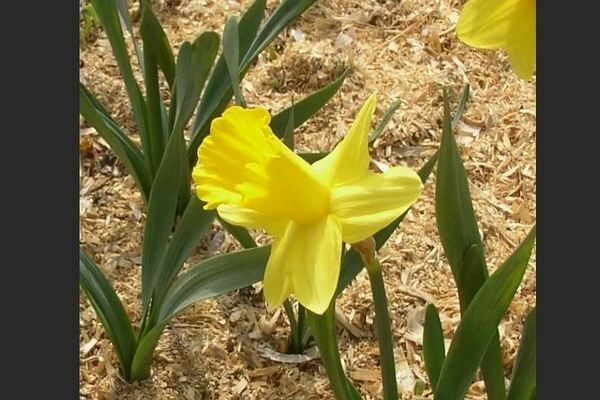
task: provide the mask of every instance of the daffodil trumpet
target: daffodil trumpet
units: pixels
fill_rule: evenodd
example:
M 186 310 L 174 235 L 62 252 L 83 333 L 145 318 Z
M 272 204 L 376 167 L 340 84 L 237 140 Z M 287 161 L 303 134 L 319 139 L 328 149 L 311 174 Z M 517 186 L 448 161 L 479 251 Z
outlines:
M 473 47 L 487 49 L 505 49 L 513 68 L 518 76 L 523 79 L 529 80 L 535 71 L 536 59 L 536 0 L 469 0 L 462 10 L 456 28 L 457 35 L 460 40 Z
M 197 196 L 206 203 L 205 209 L 216 209 L 221 218 L 233 225 L 262 229 L 274 238 L 264 277 L 264 293 L 267 303 L 274 308 L 279 306 L 292 294 L 306 309 L 321 315 L 328 307 L 334 295 L 340 272 L 340 259 L 343 242 L 353 244 L 368 238 L 386 226 L 409 208 L 421 193 L 422 183 L 417 173 L 406 167 L 396 166 L 383 173 L 369 172 L 368 136 L 376 101 L 376 93 L 369 97 L 360 110 L 348 133 L 329 155 L 311 165 L 287 147 L 270 129 L 270 114 L 262 107 L 247 109 L 236 106 L 229 107 L 222 116 L 213 120 L 210 132 L 198 149 L 198 162 L 192 173 Z

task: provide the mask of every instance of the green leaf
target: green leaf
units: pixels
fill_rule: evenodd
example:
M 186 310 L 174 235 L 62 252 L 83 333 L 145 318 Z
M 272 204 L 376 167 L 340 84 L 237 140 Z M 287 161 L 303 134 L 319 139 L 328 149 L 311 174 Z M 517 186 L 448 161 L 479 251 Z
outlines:
M 438 312 L 433 304 L 428 304 L 426 311 L 423 339 L 423 354 L 425 365 L 431 384 L 432 389 L 436 387 L 441 369 L 445 358 L 445 349 L 443 332 Z
M 163 306 L 160 312 L 159 321 L 167 321 L 188 306 L 198 301 L 216 296 L 248 286 L 262 279 L 267 260 L 270 252 L 270 246 L 264 246 L 221 255 L 202 261 L 180 275 L 169 290 Z
M 227 232 L 228 232 L 246 249 L 256 247 L 258 246 L 246 228 L 230 224 L 219 216 L 217 216 L 219 222 Z
M 178 224 L 168 245 L 164 259 L 161 265 L 156 285 L 157 291 L 160 294 L 159 299 L 167 291 L 186 260 L 194 250 L 217 215 L 214 210 L 203 210 L 204 203 L 199 200 L 196 196 L 193 196 L 190 201 Z
M 534 244 L 536 231 L 535 226 L 519 247 L 485 282 L 465 312 L 455 334 L 442 368 L 438 383 L 435 389 L 435 400 L 456 400 L 463 399 L 470 385 L 485 354 L 491 339 L 497 332 L 497 327 L 511 302 L 524 275 Z
M 470 87 L 468 83 L 466 83 L 463 88 L 463 91 L 460 98 L 458 107 L 456 109 L 454 117 L 452 121 L 452 128 L 454 129 L 460 120 L 466 108 L 466 104 L 469 97 L 470 89 Z
M 340 277 L 336 291 L 336 295 L 342 292 L 351 282 L 362 269 L 363 265 L 361 258 L 355 250 L 351 249 L 345 253 L 342 263 Z M 400 216 L 386 227 L 374 235 L 377 249 L 380 249 L 402 221 L 408 212 L 408 210 Z M 437 153 L 435 153 L 418 172 L 421 179 L 425 184 L 437 160 Z
M 370 134 L 368 140 L 369 144 L 373 143 L 376 139 L 380 137 L 390 120 L 394 113 L 399 107 L 402 103 L 401 100 L 396 100 L 390 105 L 384 114 L 381 121 L 374 131 Z
M 218 51 L 219 39 L 217 34 L 213 32 L 203 32 L 192 44 L 185 42 L 181 47 L 178 54 L 176 69 L 175 85 L 176 103 L 176 113 L 173 131 L 182 131 L 192 115 L 200 97 L 201 93 Z
M 223 39 L 223 55 L 224 55 L 236 102 L 236 104 L 246 108 L 246 102 L 240 88 L 239 50 L 239 36 L 237 19 L 233 16 L 230 16 L 227 20 L 224 28 Z
M 156 288 L 157 279 L 167 247 L 176 212 L 179 189 L 185 169 L 184 161 L 181 157 L 182 149 L 184 145 L 183 135 L 174 134 L 170 137 L 165 154 L 159 168 L 151 191 L 144 231 L 142 255 L 142 308 L 145 316 L 150 299 Z
M 198 106 L 196 116 L 193 124 L 191 141 L 190 141 L 188 153 L 189 159 L 191 165 L 195 164 L 197 149 L 203 138 L 208 134 L 211 121 L 223 112 L 230 100 L 233 93 L 224 56 L 221 54 L 206 85 L 206 88 Z M 264 14 L 266 0 L 255 0 L 241 18 L 238 24 L 240 57 L 244 56 L 257 32 Z M 243 75 L 246 71 L 241 71 Z
M 328 309 L 321 315 L 315 314 L 307 310 L 307 319 L 313 336 L 317 344 L 321 358 L 329 379 L 332 390 L 334 392 L 336 399 L 353 400 L 362 398 L 347 377 L 342 366 L 337 342 L 335 324 L 335 295 Z
M 248 67 L 256 58 L 281 31 L 311 5 L 316 1 L 314 0 L 283 0 L 268 19 L 250 46 L 242 60 L 241 65 L 242 70 Z
M 149 330 L 140 340 L 134 355 L 131 367 L 131 381 L 137 381 L 147 379 L 150 375 L 151 371 L 152 357 L 162 333 L 167 324 L 166 322 Z
M 118 9 L 119 15 L 129 34 L 140 68 L 143 74 L 145 71 L 145 64 L 143 60 L 143 55 L 136 40 L 134 35 L 132 23 L 129 14 L 127 0 L 116 0 L 116 4 Z
M 285 145 L 293 151 L 295 147 L 294 134 L 294 120 L 295 114 L 293 97 L 292 99 L 292 104 L 291 109 L 289 113 L 288 122 L 285 129 L 283 137 L 283 141 Z
M 149 170 L 141 153 L 136 146 L 118 126 L 103 107 L 87 89 L 82 83 L 79 83 L 79 91 L 80 113 L 96 130 L 101 137 L 108 143 L 111 149 L 125 166 L 136 182 L 142 194 L 144 201 L 148 200 L 152 183 L 152 179 Z
M 108 38 L 127 91 L 138 130 L 142 145 L 143 153 L 146 155 L 151 153 L 150 145 L 147 134 L 147 118 L 144 99 L 134 76 L 126 46 L 121 26 L 120 18 L 116 0 L 91 0 L 94 7 Z
M 508 393 L 507 400 L 527 400 L 535 396 L 536 388 L 536 308 L 534 307 L 530 312 L 526 318 L 522 334 L 520 346 L 518 352 Z
M 289 107 L 274 116 L 271 121 L 270 126 L 276 136 L 282 138 L 289 120 L 292 107 L 294 111 L 294 129 L 300 126 L 322 108 L 333 96 L 340 88 L 349 72 L 348 68 L 343 74 L 334 81 Z
M 153 175 L 155 175 L 157 171 L 165 149 L 166 138 L 164 134 L 163 127 L 161 104 L 161 96 L 159 86 L 157 61 L 150 51 L 144 51 L 144 58 L 145 69 L 144 74 L 144 81 L 146 88 L 146 105 L 148 112 L 148 138 L 150 145 L 151 152 L 148 156 Z M 144 40 L 144 49 L 147 50 L 147 44 Z
M 436 221 L 443 246 L 455 278 L 459 277 L 460 273 L 459 269 L 464 256 L 471 245 L 475 244 L 481 246 L 481 241 L 473 208 L 466 173 L 456 144 L 453 136 L 450 117 L 449 103 L 447 92 L 444 90 L 444 114 L 442 138 L 439 154 L 436 177 L 435 198 L 435 205 Z
M 118 357 L 122 374 L 126 381 L 130 379 L 129 373 L 136 346 L 136 341 L 131 322 L 121 302 L 110 284 L 96 265 L 87 255 L 83 250 L 80 250 L 79 260 L 80 284 L 87 296 L 106 332 L 108 338 L 113 345 Z
M 467 176 L 453 135 L 448 93 L 444 88 L 444 112 L 442 137 L 437 168 L 435 200 L 436 221 L 442 244 L 450 265 L 457 287 L 462 314 L 464 313 L 473 298 L 487 278 L 488 274 L 483 248 L 470 195 Z M 490 400 L 505 400 L 506 394 L 501 349 L 497 333 L 490 342 L 490 347 L 481 365 L 487 393 Z M 464 102 L 468 95 L 468 86 L 462 96 Z M 455 115 L 460 115 L 464 106 L 460 107 Z
M 298 153 L 298 155 L 306 161 L 311 164 L 325 157 L 330 153 L 328 152 L 317 152 L 313 153 Z
M 147 0 L 143 0 L 143 3 L 147 3 L 142 7 L 142 13 L 140 25 L 140 33 L 144 43 L 145 52 L 151 52 L 163 72 L 169 87 L 172 91 L 175 77 L 175 62 L 171 46 L 165 33 L 160 23 L 153 12 Z

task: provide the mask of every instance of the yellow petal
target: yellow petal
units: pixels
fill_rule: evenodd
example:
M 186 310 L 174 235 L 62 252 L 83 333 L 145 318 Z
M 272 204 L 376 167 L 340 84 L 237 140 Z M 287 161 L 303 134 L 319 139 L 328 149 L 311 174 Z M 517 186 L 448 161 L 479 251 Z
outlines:
M 293 222 L 289 223 L 281 239 L 276 239 L 266 268 L 264 282 L 264 292 L 267 302 L 272 306 L 280 306 L 291 291 L 302 305 L 314 313 L 321 314 L 327 309 L 334 295 L 339 277 L 342 244 L 341 229 L 339 222 L 334 216 L 330 215 L 312 225 L 304 225 Z
M 267 111 L 261 108 L 247 109 L 235 106 L 226 110 L 223 115 L 212 122 L 210 135 L 205 138 L 198 151 L 198 162 L 192 174 L 196 187 L 196 192 L 199 198 L 206 202 L 205 208 L 214 209 L 223 204 L 235 205 L 252 210 L 266 218 L 292 220 L 302 223 L 312 223 L 322 218 L 328 213 L 329 201 L 329 187 L 307 162 L 285 146 L 273 133 L 269 126 L 270 117 Z M 248 224 L 248 212 L 244 212 L 241 219 Z M 266 227 L 264 219 L 255 227 Z M 233 221 L 239 216 L 231 216 Z
M 271 307 L 276 308 L 282 305 L 285 300 L 289 297 L 291 289 L 290 280 L 290 276 L 287 270 L 288 265 L 286 259 L 288 249 L 292 244 L 290 235 L 284 235 L 282 238 L 274 240 L 271 248 L 271 252 L 267 263 L 264 276 L 263 291 L 267 304 Z
M 533 0 L 520 1 L 513 13 L 509 27 L 506 48 L 511 64 L 516 74 L 522 79 L 529 80 L 532 76 L 535 70 L 536 58 L 536 2 Z
M 369 164 L 368 141 L 372 115 L 376 106 L 377 96 L 374 92 L 365 102 L 359 112 L 348 133 L 329 155 L 311 165 L 331 186 L 337 186 L 352 182 L 362 178 L 367 172 Z
M 273 135 L 268 126 L 270 119 L 268 112 L 264 108 L 246 109 L 236 106 L 227 109 L 222 116 L 212 121 L 210 135 L 205 138 L 198 149 L 198 162 L 193 171 L 192 176 L 196 186 L 196 192 L 199 198 L 206 202 L 205 209 L 213 209 L 222 203 L 230 203 L 238 201 L 242 198 L 235 187 L 242 182 L 244 175 L 240 173 L 247 164 L 260 162 L 275 154 L 268 138 L 269 133 Z
M 320 219 L 328 213 L 329 203 L 329 188 L 310 167 L 308 163 L 290 150 L 278 139 L 274 139 L 273 147 L 278 147 L 278 155 L 272 157 L 262 164 L 249 164 L 246 168 L 244 183 L 237 187 L 238 192 L 243 193 L 243 199 L 241 203 L 244 207 L 251 208 L 261 213 L 280 219 L 291 220 L 302 223 L 312 223 Z
M 509 28 L 509 22 L 512 13 L 517 4 L 524 0 L 469 0 L 462 10 L 456 27 L 457 37 L 468 45 L 479 48 L 493 49 L 506 47 L 507 39 L 507 35 Z
M 227 222 L 233 225 L 242 226 L 248 228 L 254 228 L 263 229 L 271 235 L 275 237 L 279 237 L 283 235 L 287 222 L 286 220 L 271 217 L 271 216 L 263 214 L 252 209 L 247 208 L 232 204 L 222 204 L 217 207 L 218 214 Z
M 331 211 L 340 220 L 342 227 L 343 241 L 350 243 L 355 243 L 363 240 L 371 236 L 389 224 L 409 208 L 418 197 L 422 189 L 422 184 L 418 175 L 408 168 L 396 166 L 381 174 L 370 173 L 362 179 L 352 184 L 334 188 L 331 195 Z

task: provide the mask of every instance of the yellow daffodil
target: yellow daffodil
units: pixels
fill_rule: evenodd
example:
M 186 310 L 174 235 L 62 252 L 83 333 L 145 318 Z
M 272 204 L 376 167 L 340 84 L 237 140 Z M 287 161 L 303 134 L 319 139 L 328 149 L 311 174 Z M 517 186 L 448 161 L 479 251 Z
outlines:
M 271 115 L 263 108 L 244 109 L 238 106 L 229 107 L 222 116 L 213 120 L 210 132 L 198 149 L 198 162 L 193 171 L 197 196 L 206 203 L 205 209 L 215 209 L 224 220 L 234 225 L 263 229 L 274 238 L 264 277 L 264 293 L 267 303 L 274 307 L 281 305 L 290 294 L 294 294 L 300 303 L 313 312 L 321 314 L 326 310 L 334 294 L 339 277 L 342 242 L 355 243 L 371 236 L 386 226 L 410 207 L 420 194 L 422 185 L 419 175 L 406 167 L 393 167 L 381 175 L 369 171 L 368 135 L 377 97 L 374 93 L 364 104 L 346 136 L 329 155 L 311 165 L 284 145 L 273 133 L 269 126 Z
M 530 79 L 535 71 L 536 51 L 536 0 L 469 0 L 460 14 L 456 29 L 458 37 L 467 44 L 474 47 L 488 49 L 504 48 L 517 75 L 523 79 Z

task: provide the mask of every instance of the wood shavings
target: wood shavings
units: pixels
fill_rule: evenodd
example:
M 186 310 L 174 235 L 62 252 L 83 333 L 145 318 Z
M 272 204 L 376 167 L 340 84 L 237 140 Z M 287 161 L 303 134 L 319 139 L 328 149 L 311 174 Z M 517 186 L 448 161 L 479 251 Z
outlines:
M 490 271 L 502 263 L 522 240 L 536 218 L 536 169 L 535 156 L 536 122 L 535 83 L 517 80 L 503 51 L 480 51 L 457 41 L 454 29 L 461 5 L 445 0 L 405 0 L 401 2 L 372 0 L 334 0 L 316 3 L 261 54 L 241 84 L 249 106 L 264 105 L 274 114 L 290 105 L 292 96 L 297 101 L 326 84 L 351 66 L 346 82 L 322 110 L 296 130 L 296 148 L 308 151 L 329 151 L 346 133 L 363 101 L 377 89 L 380 102 L 373 119 L 373 128 L 380 121 L 386 106 L 400 97 L 402 105 L 370 153 L 375 165 L 419 167 L 439 148 L 442 110 L 440 83 L 447 85 L 455 102 L 465 81 L 471 84 L 471 95 L 458 129 L 461 153 L 466 166 Z M 272 321 L 274 313 L 265 308 L 261 282 L 251 288 L 197 303 L 175 319 L 157 345 L 151 381 L 130 385 L 120 379 L 114 351 L 84 294 L 80 296 L 80 351 L 92 347 L 80 360 L 80 399 L 234 399 L 255 400 L 269 398 L 334 399 L 320 361 L 283 364 L 263 357 L 255 346 L 266 342 L 273 351 L 284 354 L 290 328 L 282 315 Z M 104 141 L 81 117 L 80 130 L 84 154 L 80 155 L 80 244 L 105 272 L 134 321 L 139 322 L 140 256 L 144 218 L 143 203 L 131 178 Z M 407 365 L 415 376 L 427 383 L 419 342 L 407 339 L 408 311 L 434 301 L 439 310 L 447 344 L 461 319 L 455 284 L 437 233 L 433 203 L 435 178 L 432 174 L 416 204 L 387 244 L 385 279 L 396 346 L 404 346 Z M 336 302 L 349 324 L 339 323 L 338 340 L 344 364 L 366 400 L 381 398 L 378 346 L 372 331 L 373 310 L 368 277 L 362 272 Z M 127 95 L 105 34 L 99 31 L 97 40 L 80 48 L 82 80 L 134 142 L 140 144 Z M 176 53 L 183 40 L 192 40 L 205 29 L 221 32 L 227 16 L 245 10 L 253 0 L 229 2 L 185 1 L 173 6 L 158 0 L 155 11 Z M 515 357 L 524 315 L 536 301 L 535 253 L 520 289 L 504 320 L 506 328 L 502 340 L 507 371 Z M 197 247 L 188 265 L 240 247 L 216 222 Z M 467 399 L 486 399 L 481 380 L 471 387 Z M 258 243 L 270 243 L 271 237 L 255 232 Z M 335 46 L 341 33 L 347 36 L 344 49 Z M 272 13 L 278 1 L 268 0 L 267 15 Z M 142 78 L 136 62 L 132 63 L 136 76 Z M 423 397 L 432 398 L 428 382 Z M 128 50 L 133 58 L 133 49 L 127 39 Z M 402 398 L 413 398 L 407 390 Z M 351 374 L 357 370 L 361 381 Z

